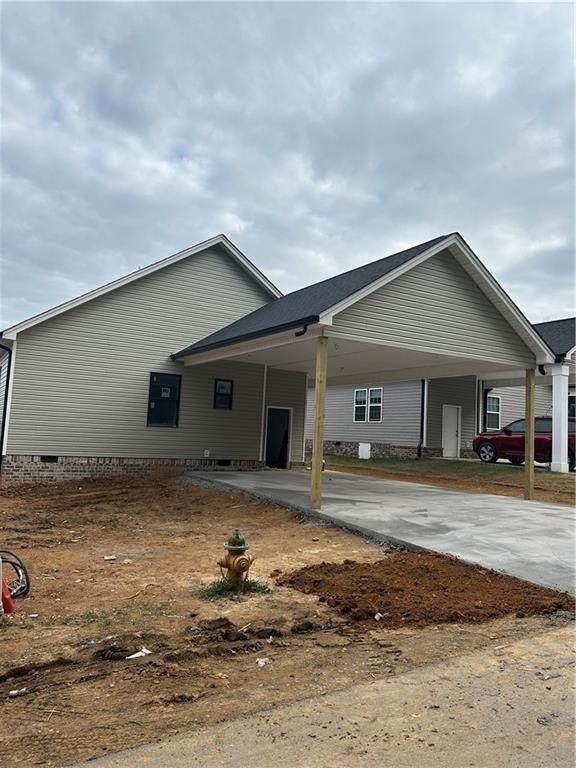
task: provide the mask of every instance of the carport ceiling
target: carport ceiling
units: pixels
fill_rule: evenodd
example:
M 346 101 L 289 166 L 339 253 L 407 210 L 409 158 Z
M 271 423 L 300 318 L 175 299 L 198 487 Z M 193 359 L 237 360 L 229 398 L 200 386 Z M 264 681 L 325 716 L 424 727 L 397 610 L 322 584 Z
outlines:
M 381 379 L 391 380 L 456 376 L 503 370 L 504 367 L 493 362 L 458 356 L 443 355 L 339 338 L 329 337 L 328 346 L 328 380 L 332 383 L 353 383 L 368 376 L 376 376 Z M 286 370 L 305 372 L 313 378 L 315 370 L 317 339 L 314 335 L 302 340 L 239 355 L 232 359 L 255 364 L 266 364 L 270 367 Z

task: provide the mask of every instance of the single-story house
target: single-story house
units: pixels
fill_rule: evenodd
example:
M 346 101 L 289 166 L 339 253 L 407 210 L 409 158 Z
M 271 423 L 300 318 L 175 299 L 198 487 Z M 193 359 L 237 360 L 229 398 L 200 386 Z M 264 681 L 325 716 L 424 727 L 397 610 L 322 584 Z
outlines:
M 327 454 L 373 457 L 414 458 L 418 456 L 473 457 L 472 443 L 474 438 L 481 431 L 497 430 L 513 421 L 525 417 L 525 390 L 520 375 L 511 376 L 512 382 L 498 374 L 499 380 L 482 379 L 476 375 L 460 377 L 398 381 L 372 379 L 352 385 L 331 386 L 327 389 L 325 410 L 324 449 Z M 576 317 L 534 324 L 534 328 L 547 342 L 558 358 L 567 359 L 569 366 L 569 413 L 574 416 L 576 361 L 570 358 L 576 345 Z M 539 374 L 535 391 L 535 410 L 537 416 L 551 416 L 553 399 L 550 376 Z M 309 386 L 307 404 L 306 430 L 307 450 L 311 450 L 314 418 L 314 388 Z
M 559 381 L 566 366 L 540 336 L 458 233 L 442 236 L 283 296 L 265 275 L 222 234 L 4 330 L 0 342 L 2 377 L 2 476 L 13 482 L 96 474 L 140 473 L 174 466 L 205 467 L 287 467 L 304 459 L 307 380 L 315 376 L 316 398 L 311 505 L 320 506 L 325 386 L 373 380 L 441 379 L 468 376 L 504 375 L 521 370 L 527 383 L 527 414 L 532 413 L 535 375 L 539 369 Z M 555 458 L 560 469 L 567 468 L 567 422 L 555 419 Z M 561 410 L 565 398 L 554 395 L 554 402 Z M 528 459 L 534 443 L 528 432 Z M 528 489 L 532 464 L 526 461 Z

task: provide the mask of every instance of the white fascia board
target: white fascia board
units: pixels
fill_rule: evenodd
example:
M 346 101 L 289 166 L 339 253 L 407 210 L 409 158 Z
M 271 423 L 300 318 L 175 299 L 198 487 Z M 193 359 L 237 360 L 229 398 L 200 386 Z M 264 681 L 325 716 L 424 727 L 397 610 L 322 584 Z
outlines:
M 204 352 L 192 353 L 188 356 L 176 358 L 174 362 L 180 362 L 187 366 L 191 366 L 233 358 L 247 354 L 266 350 L 306 340 L 321 335 L 323 330 L 317 323 L 309 327 L 305 335 L 300 337 L 295 337 L 295 333 L 300 326 L 276 334 L 272 334 L 208 350 Z
M 552 351 L 545 343 L 516 305 L 501 287 L 491 274 L 465 242 L 457 233 L 446 238 L 442 241 L 406 263 L 325 311 L 320 317 L 320 323 L 331 325 L 335 315 L 416 267 L 444 250 L 455 246 L 457 251 L 474 273 L 476 283 L 494 304 L 495 297 L 503 310 L 511 314 L 522 330 L 523 340 L 535 355 L 537 364 L 554 363 L 555 357 Z
M 112 291 L 203 251 L 218 245 L 223 246 L 233 259 L 262 286 L 273 298 L 278 298 L 283 295 L 244 255 L 225 235 L 219 235 L 145 267 L 104 285 L 8 328 L 2 334 L 2 338 L 9 340 L 15 339 L 18 333 Z
M 407 272 L 448 247 L 456 241 L 456 235 L 451 235 L 439 243 L 390 272 L 334 305 L 321 314 L 319 322 L 328 325 L 332 325 L 334 316 L 340 313 L 346 309 L 398 277 Z
M 515 369 L 513 370 L 505 370 L 505 371 L 482 374 L 482 379 L 488 382 L 498 380 L 517 380 L 524 384 L 525 382 L 525 369 Z M 536 378 L 543 378 L 543 376 L 537 368 L 536 371 Z

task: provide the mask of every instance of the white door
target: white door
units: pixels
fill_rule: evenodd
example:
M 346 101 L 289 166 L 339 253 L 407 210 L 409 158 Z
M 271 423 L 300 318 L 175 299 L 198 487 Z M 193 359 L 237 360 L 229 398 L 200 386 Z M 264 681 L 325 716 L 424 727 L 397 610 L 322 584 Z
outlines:
M 458 458 L 460 454 L 460 406 L 443 405 L 442 410 L 442 448 L 444 457 Z

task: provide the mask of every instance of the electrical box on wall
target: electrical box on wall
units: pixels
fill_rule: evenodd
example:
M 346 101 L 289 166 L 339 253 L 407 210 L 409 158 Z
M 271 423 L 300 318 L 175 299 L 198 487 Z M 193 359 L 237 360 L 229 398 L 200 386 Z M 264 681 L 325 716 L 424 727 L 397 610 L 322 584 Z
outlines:
M 210 456 L 210 449 L 204 449 L 203 455 L 204 453 L 204 458 L 209 458 Z

